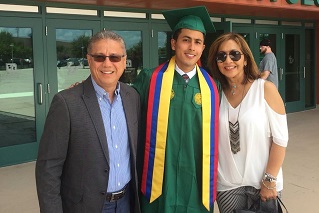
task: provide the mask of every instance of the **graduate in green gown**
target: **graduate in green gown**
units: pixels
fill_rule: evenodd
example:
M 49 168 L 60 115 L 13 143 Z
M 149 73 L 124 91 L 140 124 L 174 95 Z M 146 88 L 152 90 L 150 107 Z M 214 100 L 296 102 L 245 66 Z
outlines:
M 214 32 L 215 30 L 205 7 L 196 7 L 165 11 L 162 13 L 174 32 L 171 41 L 171 47 L 176 53 L 169 61 L 152 70 L 142 70 L 133 86 L 140 94 L 142 102 L 142 112 L 146 112 L 143 118 L 145 122 L 144 131 L 139 154 L 143 159 L 140 164 L 141 176 L 141 208 L 143 213 L 190 213 L 213 212 L 213 205 L 216 195 L 216 182 L 218 155 L 218 137 L 219 85 L 208 74 L 204 69 L 200 68 L 197 64 L 205 47 L 204 42 L 206 32 Z M 183 74 L 188 74 L 184 79 Z

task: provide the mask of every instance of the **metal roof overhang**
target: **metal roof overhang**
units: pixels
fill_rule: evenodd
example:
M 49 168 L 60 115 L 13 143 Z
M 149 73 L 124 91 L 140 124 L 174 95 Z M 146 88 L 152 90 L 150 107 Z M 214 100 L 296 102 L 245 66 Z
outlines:
M 162 10 L 180 8 L 204 5 L 211 15 L 216 14 L 224 15 L 245 16 L 291 19 L 306 20 L 319 20 L 319 6 L 313 5 L 301 5 L 301 3 L 295 4 L 290 4 L 286 2 L 289 0 L 185 0 L 121 0 L 35 0 L 35 2 L 54 3 L 61 3 L 81 5 L 90 5 L 120 8 L 142 9 L 153 10 Z

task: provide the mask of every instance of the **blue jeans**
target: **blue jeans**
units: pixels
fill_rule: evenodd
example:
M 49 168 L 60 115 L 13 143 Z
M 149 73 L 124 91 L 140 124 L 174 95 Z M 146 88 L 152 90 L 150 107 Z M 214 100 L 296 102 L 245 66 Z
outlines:
M 120 199 L 116 201 L 111 202 L 107 201 L 104 202 L 104 207 L 103 205 L 102 213 L 130 213 L 130 184 L 128 184 L 125 195 Z

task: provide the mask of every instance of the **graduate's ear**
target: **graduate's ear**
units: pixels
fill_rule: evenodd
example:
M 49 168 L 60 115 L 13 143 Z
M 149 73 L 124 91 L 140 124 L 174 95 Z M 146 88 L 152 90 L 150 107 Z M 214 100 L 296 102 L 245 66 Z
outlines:
M 172 38 L 171 41 L 171 46 L 172 50 L 174 50 L 175 52 L 176 46 L 176 40 Z

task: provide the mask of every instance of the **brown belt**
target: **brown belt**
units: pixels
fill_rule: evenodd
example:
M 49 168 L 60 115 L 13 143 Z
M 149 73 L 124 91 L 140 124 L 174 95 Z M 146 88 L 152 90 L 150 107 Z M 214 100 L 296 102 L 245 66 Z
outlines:
M 125 194 L 127 190 L 127 188 L 129 184 L 127 184 L 124 188 L 119 191 L 115 192 L 109 193 L 106 194 L 106 200 L 110 202 L 113 202 L 118 200 L 124 197 Z

